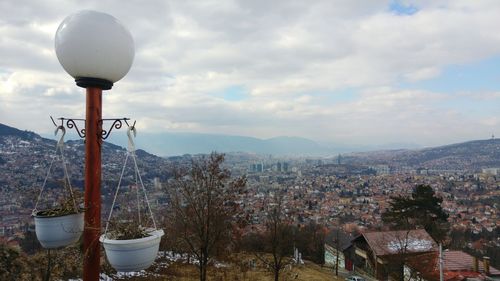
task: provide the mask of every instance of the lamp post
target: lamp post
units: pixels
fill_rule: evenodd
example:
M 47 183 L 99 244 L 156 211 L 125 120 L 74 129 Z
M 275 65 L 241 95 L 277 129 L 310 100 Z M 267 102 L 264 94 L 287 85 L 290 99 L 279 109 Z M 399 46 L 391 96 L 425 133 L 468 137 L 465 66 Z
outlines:
M 85 166 L 84 177 L 85 223 L 83 237 L 84 254 L 83 281 L 99 280 L 100 262 L 100 254 L 99 239 L 101 227 L 101 149 L 103 133 L 102 126 L 102 91 L 111 89 L 113 84 L 125 76 L 131 67 L 134 56 L 134 43 L 130 32 L 113 16 L 99 12 L 86 10 L 71 15 L 64 19 L 58 28 L 55 37 L 55 48 L 57 57 L 64 70 L 74 78 L 77 85 L 86 89 L 86 114 L 84 135 L 85 139 Z

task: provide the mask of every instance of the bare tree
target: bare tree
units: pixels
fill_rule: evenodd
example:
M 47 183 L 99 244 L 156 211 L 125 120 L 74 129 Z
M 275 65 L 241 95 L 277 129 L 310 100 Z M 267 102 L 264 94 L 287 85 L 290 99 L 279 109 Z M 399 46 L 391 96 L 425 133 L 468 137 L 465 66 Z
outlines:
M 324 254 L 325 248 L 324 246 L 326 238 L 325 230 L 324 226 L 313 221 L 301 226 L 294 226 L 295 240 L 294 240 L 297 248 L 301 252 L 302 256 L 315 263 L 323 265 L 324 263 Z
M 272 203 L 268 204 L 269 207 L 267 217 L 265 222 L 266 232 L 263 236 L 264 250 L 271 254 L 271 258 L 267 257 L 264 253 L 256 253 L 257 258 L 263 262 L 273 272 L 275 281 L 279 280 L 280 273 L 284 270 L 286 266 L 292 263 L 291 254 L 293 250 L 293 231 L 291 223 L 284 212 L 283 197 L 279 192 L 276 192 Z
M 384 266 L 385 270 L 396 280 L 403 281 L 405 280 L 404 271 L 404 265 L 409 257 L 409 248 L 410 234 L 411 230 L 405 230 L 398 232 L 394 232 L 393 231 L 394 235 L 390 237 L 386 243 L 390 246 L 393 251 L 393 255 L 387 258 L 388 262 Z
M 222 167 L 225 155 L 214 153 L 209 156 L 194 160 L 187 169 L 177 171 L 174 179 L 170 182 L 169 187 L 171 202 L 171 207 L 168 214 L 173 227 L 176 231 L 184 249 L 198 261 L 199 275 L 201 281 L 205 281 L 207 277 L 207 268 L 209 259 L 222 249 L 221 245 L 227 246 L 232 234 L 233 224 L 237 218 L 239 205 L 234 202 L 238 199 L 246 183 L 245 176 L 231 180 L 230 171 Z

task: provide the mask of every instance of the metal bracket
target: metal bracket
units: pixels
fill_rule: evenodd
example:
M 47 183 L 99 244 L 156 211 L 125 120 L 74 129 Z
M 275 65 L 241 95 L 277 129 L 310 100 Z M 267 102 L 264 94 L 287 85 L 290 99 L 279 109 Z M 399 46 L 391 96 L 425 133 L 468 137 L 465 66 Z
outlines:
M 54 125 L 57 127 L 66 125 L 67 128 L 72 129 L 74 128 L 78 134 L 80 138 L 85 138 L 86 134 L 85 129 L 78 128 L 76 121 L 82 121 L 85 125 L 85 119 L 67 118 L 61 117 L 56 120 L 60 120 L 61 124 L 57 125 L 55 121 L 51 115 L 50 117 Z M 110 121 L 114 121 L 113 122 L 108 130 L 101 130 L 100 138 L 103 140 L 107 139 L 110 135 L 113 129 L 120 129 L 123 125 L 123 121 L 128 127 L 130 126 L 128 122 L 129 118 L 114 118 L 112 119 L 103 119 L 99 120 L 102 129 L 104 122 Z M 136 121 L 134 121 L 132 127 L 135 127 Z
M 104 121 L 113 121 L 112 125 L 110 126 L 109 130 L 101 130 L 101 136 L 102 140 L 104 140 L 108 138 L 113 128 L 118 129 L 119 129 L 123 126 L 122 121 L 129 127 L 130 126 L 127 121 L 128 120 L 130 120 L 130 118 L 120 118 L 118 119 L 102 119 L 98 122 L 101 122 L 101 126 L 102 125 Z M 132 127 L 134 127 L 136 122 L 134 120 L 134 123 Z

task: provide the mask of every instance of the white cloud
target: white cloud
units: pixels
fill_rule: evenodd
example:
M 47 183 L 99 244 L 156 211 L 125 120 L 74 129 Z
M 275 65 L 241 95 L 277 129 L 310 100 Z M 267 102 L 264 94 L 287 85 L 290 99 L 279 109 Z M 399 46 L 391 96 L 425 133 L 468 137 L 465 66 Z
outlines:
M 494 112 L 485 112 L 486 116 L 464 115 L 452 102 L 457 99 L 476 98 L 414 89 L 401 89 L 401 83 L 438 79 L 447 66 L 477 62 L 500 54 L 500 35 L 497 31 L 500 21 L 500 3 L 493 1 L 405 1 L 419 10 L 413 15 L 399 15 L 389 10 L 389 1 L 263 1 L 90 1 L 83 4 L 77 1 L 26 1 L 2 0 L 0 4 L 0 121 L 25 129 L 51 131 L 51 123 L 35 124 L 30 120 L 45 120 L 49 114 L 79 117 L 83 115 L 84 91 L 76 87 L 59 65 L 53 51 L 53 35 L 58 24 L 66 15 L 81 9 L 97 9 L 113 14 L 131 29 L 136 42 L 136 59 L 129 74 L 104 95 L 104 114 L 111 116 L 129 116 L 139 120 L 139 127 L 153 131 L 169 130 L 251 135 L 259 137 L 294 135 L 317 139 L 360 143 L 409 141 L 430 144 L 442 143 L 446 140 L 472 138 L 495 125 Z M 231 86 L 241 86 L 247 91 L 241 100 L 228 101 L 219 94 Z

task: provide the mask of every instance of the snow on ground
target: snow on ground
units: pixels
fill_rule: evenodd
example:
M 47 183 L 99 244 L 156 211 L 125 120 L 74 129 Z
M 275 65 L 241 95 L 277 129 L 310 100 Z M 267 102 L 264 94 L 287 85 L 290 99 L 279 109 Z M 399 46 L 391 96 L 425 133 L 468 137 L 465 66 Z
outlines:
M 168 267 L 171 263 L 178 262 L 187 263 L 189 256 L 188 254 L 184 254 L 174 253 L 170 251 L 159 251 L 156 260 L 151 267 L 147 270 L 143 270 L 136 272 L 117 272 L 116 274 L 112 274 L 108 275 L 104 273 L 100 273 L 100 281 L 112 281 L 118 278 L 133 277 L 140 277 L 153 276 L 157 277 L 162 276 L 154 272 L 159 269 Z M 229 264 L 221 263 L 211 259 L 210 264 L 212 264 L 217 268 L 225 268 L 230 266 Z M 191 256 L 189 260 L 191 265 L 198 265 L 198 262 L 194 256 Z M 72 279 L 69 281 L 82 281 L 82 279 Z
M 160 251 L 158 255 L 159 258 L 162 258 L 168 260 L 166 261 L 175 262 L 183 262 L 187 263 L 189 255 L 190 254 L 182 254 L 174 253 L 170 251 Z M 231 266 L 229 264 L 225 264 L 212 259 L 208 263 L 213 265 L 217 268 L 222 268 Z M 199 262 L 194 255 L 191 255 L 190 259 L 190 264 L 197 265 L 199 264 Z
M 427 251 L 432 249 L 433 245 L 432 241 L 427 240 L 423 239 L 409 238 L 408 240 L 396 241 L 391 241 L 387 244 L 387 248 L 392 252 L 406 251 L 413 252 L 418 252 Z

